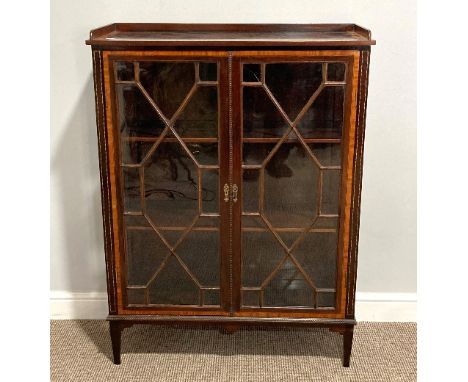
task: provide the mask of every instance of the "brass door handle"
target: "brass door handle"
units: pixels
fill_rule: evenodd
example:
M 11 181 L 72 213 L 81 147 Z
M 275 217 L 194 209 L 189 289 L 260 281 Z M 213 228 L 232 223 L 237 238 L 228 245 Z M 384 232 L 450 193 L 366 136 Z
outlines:
M 229 201 L 229 188 L 230 188 L 228 184 L 226 183 L 224 186 L 223 191 L 224 189 L 224 201 L 227 202 Z
M 236 203 L 238 199 L 237 196 L 238 190 L 238 186 L 235 184 L 233 184 L 231 190 L 231 198 L 234 203 Z M 226 183 L 223 188 L 224 194 L 224 200 L 225 202 L 229 202 L 230 198 L 230 188 L 228 184 Z
M 238 186 L 235 184 L 233 184 L 232 188 L 232 192 L 233 202 L 236 203 L 238 199 L 237 200 Z

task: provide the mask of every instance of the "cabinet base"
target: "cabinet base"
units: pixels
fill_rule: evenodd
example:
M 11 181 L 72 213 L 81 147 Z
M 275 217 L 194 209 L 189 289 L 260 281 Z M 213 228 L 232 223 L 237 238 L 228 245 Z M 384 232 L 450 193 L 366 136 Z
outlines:
M 343 367 L 349 367 L 352 347 L 354 325 L 357 323 L 354 319 L 329 319 L 307 318 L 263 318 L 212 316 L 182 316 L 126 315 L 112 315 L 107 318 L 110 325 L 110 330 L 114 362 L 117 365 L 121 363 L 121 334 L 124 328 L 133 326 L 135 324 L 152 324 L 157 325 L 161 324 L 176 325 L 200 325 L 205 326 L 218 327 L 223 334 L 231 334 L 243 327 L 250 326 L 256 326 L 265 327 L 269 326 L 282 327 L 293 326 L 329 328 L 330 331 L 337 332 L 343 336 Z

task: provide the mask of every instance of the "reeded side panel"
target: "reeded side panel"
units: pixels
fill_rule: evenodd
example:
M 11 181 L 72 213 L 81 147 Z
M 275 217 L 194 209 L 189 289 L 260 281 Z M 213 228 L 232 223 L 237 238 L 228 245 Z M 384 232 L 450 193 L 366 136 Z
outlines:
M 242 106 L 242 149 L 241 296 L 241 308 L 288 308 L 333 309 L 337 307 L 339 221 L 340 217 L 340 193 L 342 178 L 342 139 L 344 124 L 347 62 L 332 62 L 328 61 L 306 62 L 241 62 L 242 82 L 241 98 Z
M 220 221 L 219 198 L 220 182 L 219 147 L 219 64 L 215 62 L 186 62 L 148 60 L 140 61 L 118 61 L 113 61 L 117 124 L 119 133 L 123 214 L 126 256 L 124 274 L 126 299 L 124 303 L 127 307 L 172 306 L 220 306 Z

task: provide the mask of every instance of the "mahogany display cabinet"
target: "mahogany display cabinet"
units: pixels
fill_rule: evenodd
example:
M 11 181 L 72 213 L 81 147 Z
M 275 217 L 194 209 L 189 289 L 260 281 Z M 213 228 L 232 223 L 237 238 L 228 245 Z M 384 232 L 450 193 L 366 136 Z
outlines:
M 120 363 L 120 337 L 123 329 L 134 324 L 195 324 L 220 327 L 226 333 L 247 325 L 326 327 L 343 335 L 343 366 L 349 366 L 355 318 L 355 294 L 363 152 L 370 46 L 375 44 L 368 30 L 352 24 L 315 25 L 231 24 L 119 24 L 94 29 L 86 43 L 92 46 L 104 230 L 110 328 L 115 364 Z

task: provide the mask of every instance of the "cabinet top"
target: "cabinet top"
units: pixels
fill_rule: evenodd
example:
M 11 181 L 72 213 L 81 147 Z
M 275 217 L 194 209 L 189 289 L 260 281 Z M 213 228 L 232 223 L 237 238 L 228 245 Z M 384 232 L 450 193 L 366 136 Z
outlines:
M 104 48 L 157 47 L 185 46 L 190 47 L 299 47 L 337 47 L 364 46 L 375 45 L 375 41 L 371 39 L 371 31 L 354 24 L 197 24 L 115 23 L 92 30 L 86 44 Z

